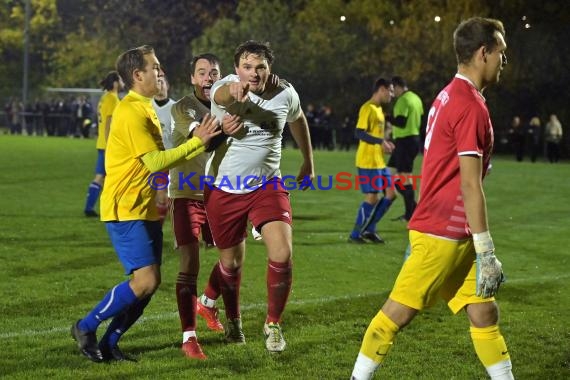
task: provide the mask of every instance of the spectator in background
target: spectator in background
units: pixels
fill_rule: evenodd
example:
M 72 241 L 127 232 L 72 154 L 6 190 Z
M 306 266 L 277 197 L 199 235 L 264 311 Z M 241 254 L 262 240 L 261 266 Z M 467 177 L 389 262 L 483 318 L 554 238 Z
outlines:
M 345 116 L 345 117 L 340 126 L 339 131 L 339 142 L 338 146 L 340 150 L 344 150 L 349 151 L 353 142 L 354 138 L 354 120 L 349 116 Z
M 555 114 L 551 114 L 549 120 L 545 126 L 545 136 L 547 155 L 548 159 L 550 163 L 557 163 L 560 157 L 559 146 L 562 139 L 563 133 L 562 127 L 560 122 Z
M 316 149 L 320 143 L 319 142 L 320 140 L 318 124 L 319 124 L 319 118 L 318 111 L 312 103 L 309 103 L 306 108 L 306 112 L 305 114 L 307 121 L 308 125 L 313 149 Z
M 11 104 L 12 98 L 10 98 L 4 105 L 4 115 L 6 126 L 10 127 L 10 120 Z
M 539 117 L 535 116 L 536 117 L 532 117 L 527 128 L 527 136 L 526 138 L 527 144 L 530 148 L 531 161 L 536 163 L 537 158 L 540 153 L 541 149 L 541 129 L 540 131 L 541 123 Z
M 75 137 L 83 136 L 84 138 L 88 138 L 90 133 L 91 123 L 86 121 L 91 119 L 93 110 L 91 105 L 86 96 L 82 96 L 84 95 L 78 97 L 73 107 L 73 114 L 75 118 L 74 122 L 75 127 L 73 133 Z
M 17 98 L 13 98 L 9 103 L 7 108 L 8 110 L 7 114 L 8 114 L 10 126 L 10 134 L 22 134 L 22 122 L 23 118 L 22 114 L 24 111 L 24 106 L 22 102 Z
M 519 116 L 514 116 L 511 122 L 511 125 L 508 131 L 509 140 L 514 150 L 516 159 L 519 163 L 524 159 L 525 144 L 525 138 L 526 138 L 524 129 L 522 127 L 521 120 Z
M 55 136 L 57 131 L 57 125 L 55 113 L 57 108 L 57 103 L 55 99 L 51 99 L 51 101 L 46 102 L 45 110 L 44 111 L 46 132 L 48 136 Z
M 322 147 L 328 150 L 334 150 L 335 146 L 335 132 L 336 127 L 335 124 L 334 115 L 330 106 L 326 105 L 321 107 L 320 112 L 320 125 L 322 141 Z
M 68 99 L 59 98 L 56 103 L 55 108 L 55 112 L 51 115 L 55 118 L 56 128 L 56 136 L 66 136 L 70 135 L 70 127 L 73 123 L 72 100 Z
M 30 101 L 25 105 L 24 114 L 23 120 L 25 120 L 25 127 L 26 135 L 31 136 L 34 134 L 36 120 L 34 116 L 34 103 Z
M 34 116 L 33 114 L 35 134 L 37 136 L 44 136 L 45 119 L 44 114 L 45 107 L 45 103 L 40 99 L 36 97 L 33 108 Z

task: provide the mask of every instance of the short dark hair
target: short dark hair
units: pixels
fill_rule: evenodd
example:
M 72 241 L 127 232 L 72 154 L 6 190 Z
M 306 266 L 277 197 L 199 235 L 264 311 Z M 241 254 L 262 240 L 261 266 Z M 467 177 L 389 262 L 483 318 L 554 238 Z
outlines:
M 204 53 L 194 57 L 193 58 L 190 63 L 190 74 L 194 74 L 196 66 L 198 60 L 203 59 L 207 60 L 210 64 L 215 65 L 220 65 L 220 61 L 218 57 L 215 55 L 211 53 Z
M 99 84 L 103 90 L 109 91 L 109 90 L 113 89 L 114 82 L 116 82 L 120 81 L 120 77 L 117 71 L 111 71 L 107 73 L 107 74 L 99 83 Z
M 406 82 L 402 77 L 398 76 L 394 76 L 393 78 L 392 76 L 392 83 L 394 86 L 398 86 L 403 88 L 407 87 L 407 83 Z
M 272 50 L 269 45 L 269 41 L 264 43 L 252 40 L 248 40 L 237 47 L 235 51 L 234 58 L 234 64 L 237 68 L 239 65 L 240 58 L 245 55 L 253 54 L 265 58 L 270 66 L 272 65 L 274 58 L 274 54 Z
M 135 70 L 144 70 L 145 66 L 145 61 L 144 56 L 148 54 L 154 54 L 154 50 L 152 46 L 148 45 L 144 45 L 130 49 L 122 53 L 118 58 L 116 64 L 116 68 L 124 83 L 127 90 L 131 89 L 134 83 L 133 80 L 132 75 Z
M 478 17 L 473 17 L 461 22 L 454 32 L 453 37 L 453 42 L 458 64 L 466 64 L 470 62 L 475 52 L 482 46 L 492 52 L 497 47 L 498 43 L 495 32 L 499 33 L 505 38 L 505 30 L 501 21 L 495 19 Z
M 392 83 L 391 81 L 384 78 L 379 78 L 374 82 L 373 89 L 373 93 L 375 93 L 381 87 L 389 88 Z

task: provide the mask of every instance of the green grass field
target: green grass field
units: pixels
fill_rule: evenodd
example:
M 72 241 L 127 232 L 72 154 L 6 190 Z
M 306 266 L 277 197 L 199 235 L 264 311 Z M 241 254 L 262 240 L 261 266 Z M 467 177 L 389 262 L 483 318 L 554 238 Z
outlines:
M 173 251 L 170 225 L 165 225 L 163 283 L 142 318 L 122 340 L 121 348 L 138 359 L 138 363 L 93 364 L 80 355 L 68 332 L 72 323 L 89 311 L 111 286 L 124 279 L 122 269 L 114 253 L 102 222 L 83 217 L 82 209 L 87 186 L 92 177 L 96 156 L 93 140 L 2 136 L 0 140 L 0 335 L 0 379 L 185 379 L 348 379 L 366 327 L 387 296 L 401 264 L 407 237 L 405 224 L 389 221 L 403 212 L 403 201 L 398 200 L 378 226 L 387 244 L 355 246 L 345 242 L 362 197 L 358 191 L 293 191 L 294 229 L 294 283 L 283 325 L 288 347 L 282 355 L 270 355 L 265 351 L 262 331 L 266 302 L 265 269 L 266 259 L 263 244 L 249 239 L 242 283 L 242 314 L 247 342 L 246 346 L 224 345 L 221 336 L 207 330 L 203 320 L 198 320 L 198 335 L 208 360 L 203 362 L 186 360 L 179 349 L 181 337 L 174 290 L 178 264 L 177 252 Z M 501 329 L 507 341 L 517 379 L 570 379 L 570 298 L 569 294 L 570 220 L 568 164 L 517 163 L 508 157 L 496 159 L 486 186 L 491 232 L 508 280 L 498 295 L 502 316 Z M 465 315 L 452 316 L 443 302 L 421 314 L 399 336 L 377 379 L 486 379 L 486 372 L 473 352 Z M 343 171 L 354 173 L 354 152 L 320 152 L 315 152 L 316 174 L 327 175 Z M 283 158 L 283 174 L 295 174 L 300 161 L 299 151 L 285 150 Z M 213 249 L 202 254 L 201 290 L 218 253 Z

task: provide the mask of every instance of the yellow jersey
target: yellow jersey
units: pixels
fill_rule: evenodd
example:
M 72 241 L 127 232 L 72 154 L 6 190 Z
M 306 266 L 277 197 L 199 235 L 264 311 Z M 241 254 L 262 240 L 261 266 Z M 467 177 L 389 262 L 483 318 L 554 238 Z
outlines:
M 105 149 L 107 144 L 105 133 L 106 125 L 108 117 L 112 116 L 114 110 L 119 103 L 119 98 L 117 93 L 110 91 L 106 91 L 102 96 L 98 104 L 98 135 L 96 143 L 96 149 Z
M 364 130 L 365 132 L 374 137 L 384 139 L 385 117 L 381 107 L 369 100 L 361 106 L 357 123 L 356 128 Z M 356 155 L 356 167 L 364 169 L 382 169 L 386 167 L 383 155 L 383 149 L 381 144 L 371 144 L 361 140 L 360 139 Z
M 155 196 L 156 191 L 148 184 L 150 173 L 140 157 L 149 152 L 164 149 L 160 124 L 150 98 L 145 97 L 133 91 L 130 92 L 120 101 L 113 114 L 110 132 L 105 153 L 105 168 L 107 173 L 101 196 L 101 221 L 159 220 L 159 215 L 156 207 Z

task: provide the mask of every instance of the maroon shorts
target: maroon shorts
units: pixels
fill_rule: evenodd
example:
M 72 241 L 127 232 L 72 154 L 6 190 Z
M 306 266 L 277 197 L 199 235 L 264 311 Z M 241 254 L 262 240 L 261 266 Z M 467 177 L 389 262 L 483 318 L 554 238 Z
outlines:
M 292 212 L 288 193 L 277 183 L 270 183 L 265 186 L 246 194 L 234 194 L 225 192 L 215 188 L 205 187 L 204 198 L 209 222 L 214 241 L 217 247 L 223 249 L 232 247 L 237 245 L 247 237 L 247 225 L 248 219 L 258 230 L 265 224 L 272 221 L 282 221 L 292 225 Z
M 177 247 L 194 243 L 199 241 L 200 233 L 205 242 L 209 244 L 213 244 L 211 234 L 206 215 L 205 207 L 203 202 L 186 198 L 176 198 L 171 200 L 171 218 L 175 241 Z

